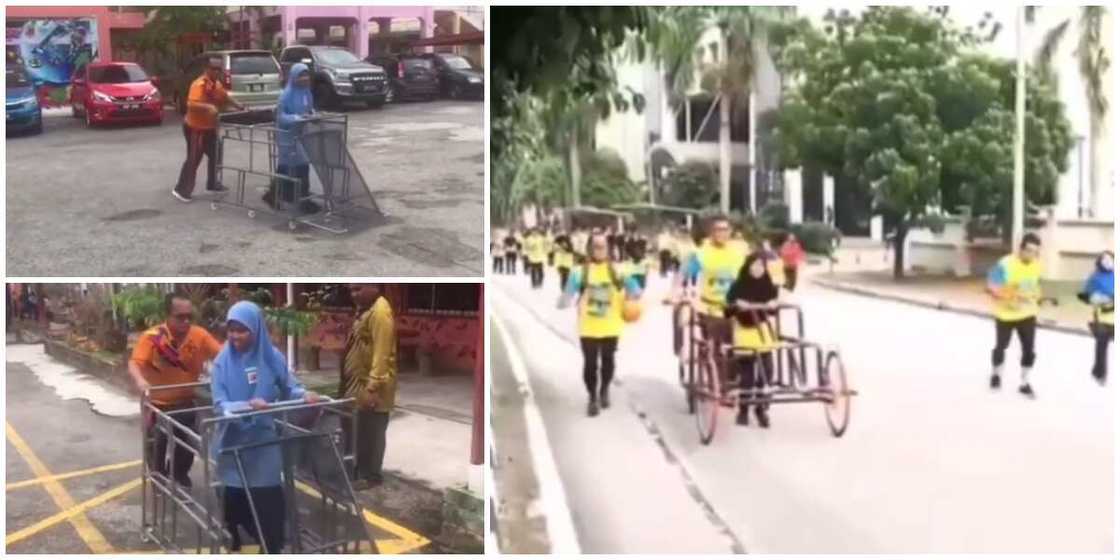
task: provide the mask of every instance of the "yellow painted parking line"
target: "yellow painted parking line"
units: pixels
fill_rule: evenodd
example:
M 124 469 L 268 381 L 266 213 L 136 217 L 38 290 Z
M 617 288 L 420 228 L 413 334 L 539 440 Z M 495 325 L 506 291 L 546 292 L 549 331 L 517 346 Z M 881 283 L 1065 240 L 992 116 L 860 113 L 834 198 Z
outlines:
M 50 527 L 75 516 L 80 516 L 88 522 L 88 518 L 84 517 L 84 512 L 120 496 L 140 486 L 141 479 L 137 478 L 74 506 L 71 508 L 51 516 L 31 526 L 7 535 L 5 542 L 6 546 L 27 538 Z M 111 546 L 109 552 L 112 552 Z
M 38 485 L 51 481 L 56 481 L 105 472 L 129 468 L 134 466 L 138 466 L 143 462 L 140 460 L 135 460 L 126 462 L 108 465 L 65 473 L 36 478 L 8 484 L 5 489 L 9 491 L 25 487 Z
M 113 553 L 113 548 L 101 533 L 84 514 L 84 510 L 77 509 L 73 498 L 57 480 L 50 480 L 43 483 L 45 489 L 59 508 L 63 510 L 61 520 L 66 519 L 73 525 L 79 536 L 87 545 L 93 553 Z M 45 478 L 53 475 L 48 468 L 34 453 L 30 447 L 15 430 L 10 423 L 6 422 L 6 436 L 16 450 L 29 465 L 34 475 L 38 478 Z M 9 535 L 6 539 L 6 544 L 10 544 L 15 541 Z M 31 531 L 24 536 L 28 536 L 38 531 Z M 16 532 L 23 533 L 27 530 Z
M 398 554 L 414 550 L 430 544 L 429 539 L 390 520 L 379 516 L 363 508 L 362 513 L 366 522 L 394 535 L 397 539 L 385 539 L 377 541 L 379 552 L 383 554 Z M 302 491 L 316 498 L 322 497 L 319 492 L 305 483 L 297 481 L 295 486 Z

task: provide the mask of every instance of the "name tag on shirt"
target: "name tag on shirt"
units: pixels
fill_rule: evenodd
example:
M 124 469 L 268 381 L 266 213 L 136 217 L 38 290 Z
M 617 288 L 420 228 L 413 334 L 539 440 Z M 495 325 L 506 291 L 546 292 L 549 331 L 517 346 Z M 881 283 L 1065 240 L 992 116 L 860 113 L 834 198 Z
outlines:
M 258 380 L 258 372 L 256 367 L 250 367 L 246 369 L 248 381 L 250 385 L 256 384 Z

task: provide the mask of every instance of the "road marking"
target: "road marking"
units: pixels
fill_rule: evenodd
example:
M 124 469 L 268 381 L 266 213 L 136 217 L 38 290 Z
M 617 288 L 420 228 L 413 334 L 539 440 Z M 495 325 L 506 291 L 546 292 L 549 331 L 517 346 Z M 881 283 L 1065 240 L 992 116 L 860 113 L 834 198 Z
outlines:
M 550 554 L 580 554 L 580 548 L 572 515 L 547 435 L 541 413 L 535 402 L 524 358 L 514 344 L 506 326 L 498 313 L 492 313 L 491 317 L 509 357 L 513 375 L 518 382 L 520 394 L 524 397 L 523 407 L 529 446 L 534 471 L 540 484 L 541 496 L 540 502 L 546 511 L 545 518 L 550 544 Z M 509 299 L 502 291 L 491 291 L 501 299 Z
M 140 465 L 142 461 L 138 460 L 131 461 L 65 473 L 36 478 L 8 484 L 5 490 L 9 491 L 21 488 L 45 483 L 51 481 L 63 480 L 77 477 L 123 469 Z
M 140 486 L 141 478 L 128 482 L 66 510 L 53 515 L 31 526 L 7 535 L 5 544 L 8 546 L 53 526 L 75 515 L 80 515 L 84 518 L 84 512 L 118 497 Z
M 363 516 L 366 522 L 373 526 L 384 530 L 394 535 L 396 539 L 377 540 L 379 554 L 398 554 L 411 551 L 428 545 L 431 541 L 425 537 L 406 528 L 386 518 L 377 515 L 363 508 Z M 300 491 L 319 499 L 321 495 L 317 490 L 303 482 L 296 481 L 296 486 Z
M 30 527 L 6 536 L 6 546 L 18 541 L 66 519 L 73 525 L 79 536 L 94 554 L 113 553 L 113 548 L 101 533 L 84 514 L 86 507 L 76 505 L 72 497 L 56 479 L 43 482 L 45 489 L 55 503 L 62 511 Z M 38 479 L 53 476 L 48 468 L 34 453 L 30 447 L 16 431 L 10 423 L 6 422 L 6 436 L 16 450 L 28 464 Z

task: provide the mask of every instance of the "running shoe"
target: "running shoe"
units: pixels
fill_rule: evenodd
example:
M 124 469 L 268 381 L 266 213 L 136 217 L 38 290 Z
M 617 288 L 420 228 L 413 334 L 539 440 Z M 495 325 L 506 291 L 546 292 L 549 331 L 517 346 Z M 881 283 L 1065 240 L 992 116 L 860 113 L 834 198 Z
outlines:
M 759 423 L 760 427 L 765 428 L 770 428 L 770 422 L 767 410 L 765 406 L 760 406 L 755 408 L 756 416 Z
M 1000 376 L 993 374 L 990 378 L 990 389 L 999 389 L 1001 384 Z
M 599 407 L 597 401 L 591 400 L 588 405 L 587 410 L 587 415 L 590 417 L 594 417 L 598 415 L 599 411 Z
M 1035 398 L 1035 394 L 1030 384 L 1022 384 L 1019 388 L 1018 392 L 1031 399 Z
M 180 201 L 185 203 L 189 203 L 192 201 L 192 197 L 188 195 L 184 195 L 180 193 L 174 188 L 171 190 L 171 194 Z
M 744 406 L 739 408 L 739 411 L 736 417 L 736 424 L 742 426 L 749 426 L 749 409 Z

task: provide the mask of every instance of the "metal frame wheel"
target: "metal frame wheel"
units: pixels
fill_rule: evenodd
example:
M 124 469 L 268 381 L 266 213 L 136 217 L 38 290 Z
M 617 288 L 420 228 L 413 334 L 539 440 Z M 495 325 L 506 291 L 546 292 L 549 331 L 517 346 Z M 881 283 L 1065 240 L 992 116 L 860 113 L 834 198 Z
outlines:
M 823 380 L 831 398 L 824 403 L 825 416 L 832 434 L 836 437 L 841 437 L 845 432 L 849 424 L 851 396 L 849 390 L 846 373 L 838 352 L 831 351 L 826 355 Z
M 689 391 L 696 406 L 694 416 L 701 443 L 707 446 L 713 439 L 717 428 L 720 409 L 722 408 L 718 377 L 713 358 L 705 352 L 704 357 L 697 365 L 697 379 Z

